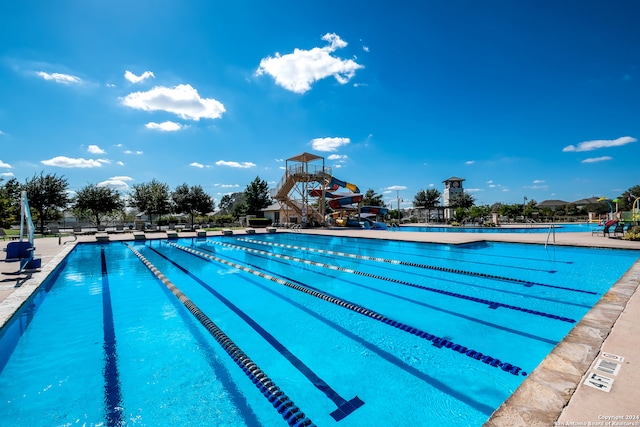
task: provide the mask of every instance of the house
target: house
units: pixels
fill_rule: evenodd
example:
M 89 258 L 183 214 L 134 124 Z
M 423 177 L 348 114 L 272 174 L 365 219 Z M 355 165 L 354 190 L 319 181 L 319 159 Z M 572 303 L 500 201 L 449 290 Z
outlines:
M 576 205 L 577 209 L 584 209 L 587 205 L 599 203 L 599 198 L 595 197 L 590 197 L 592 198 L 587 198 L 583 199 L 573 202 L 574 205 Z
M 297 223 L 298 219 L 295 211 L 288 206 L 280 202 L 276 202 L 261 210 L 263 213 L 265 218 L 270 218 L 273 224 L 286 223 Z
M 561 200 L 546 200 L 537 204 L 536 208 L 548 208 L 554 211 L 558 208 L 568 204 L 571 203 Z

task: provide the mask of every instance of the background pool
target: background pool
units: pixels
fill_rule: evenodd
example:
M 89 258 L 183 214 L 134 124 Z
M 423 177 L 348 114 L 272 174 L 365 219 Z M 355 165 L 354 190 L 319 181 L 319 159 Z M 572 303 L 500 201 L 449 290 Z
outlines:
M 419 226 L 403 225 L 399 227 L 388 228 L 392 231 L 432 232 L 450 232 L 473 233 L 549 233 L 550 225 L 537 224 L 527 225 L 523 224 L 522 226 L 511 226 L 513 225 L 497 227 L 461 226 L 451 227 L 453 226 Z M 594 223 L 563 223 L 554 225 L 555 232 L 590 232 L 602 227 Z

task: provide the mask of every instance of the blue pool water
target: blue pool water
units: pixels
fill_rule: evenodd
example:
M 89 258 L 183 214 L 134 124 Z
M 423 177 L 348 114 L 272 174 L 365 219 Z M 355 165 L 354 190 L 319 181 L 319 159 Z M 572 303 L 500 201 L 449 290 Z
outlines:
M 639 257 L 635 251 L 495 243 L 448 245 L 280 233 L 271 234 L 162 241 L 78 245 L 30 302 L 0 334 L 0 425 L 39 426 L 154 426 L 161 425 L 270 426 L 315 424 L 321 426 L 453 425 L 479 427 L 598 300 Z M 153 265 L 169 281 L 161 282 L 143 261 Z
M 391 231 L 433 232 L 448 232 L 473 233 L 549 233 L 549 225 L 532 224 L 533 225 L 495 227 L 469 226 L 403 226 L 388 229 Z M 565 224 L 554 224 L 554 231 L 560 233 L 569 232 L 591 232 L 602 227 L 594 223 L 567 223 Z

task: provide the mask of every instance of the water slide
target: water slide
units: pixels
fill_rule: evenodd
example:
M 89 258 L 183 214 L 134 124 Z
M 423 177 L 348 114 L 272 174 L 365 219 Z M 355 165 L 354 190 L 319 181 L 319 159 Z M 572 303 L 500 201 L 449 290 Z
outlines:
M 388 208 L 377 206 L 362 206 L 360 210 L 361 213 L 367 213 L 384 216 L 388 214 Z
M 329 187 L 332 187 L 336 185 L 343 188 L 347 188 L 348 189 L 354 193 L 360 193 L 360 191 L 358 187 L 354 184 L 349 183 L 338 179 L 332 176 L 330 181 L 329 183 Z
M 343 206 L 362 202 L 363 195 L 359 194 L 360 190 L 355 184 L 340 180 L 332 176 L 326 175 L 328 182 L 326 190 L 316 189 L 309 190 L 309 195 L 313 197 L 321 197 L 324 190 L 324 195 L 329 201 L 329 206 L 334 209 L 338 209 Z M 345 188 L 353 192 L 353 194 L 347 193 L 335 193 L 334 191 L 340 187 Z
M 341 207 L 346 205 L 358 203 L 362 201 L 363 195 L 361 194 L 356 194 L 347 196 L 343 197 L 333 198 L 329 201 L 329 206 L 334 209 L 338 209 Z

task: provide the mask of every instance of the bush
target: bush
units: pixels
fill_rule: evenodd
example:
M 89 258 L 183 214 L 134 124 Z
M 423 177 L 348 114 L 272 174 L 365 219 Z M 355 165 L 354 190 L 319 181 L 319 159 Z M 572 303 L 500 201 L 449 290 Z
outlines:
M 267 218 L 249 218 L 248 222 L 251 227 L 261 227 L 263 228 L 271 225 L 272 221 L 271 219 Z
M 640 241 L 640 226 L 635 226 L 629 230 L 623 237 L 624 240 L 636 241 Z

